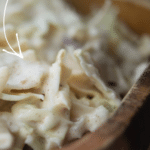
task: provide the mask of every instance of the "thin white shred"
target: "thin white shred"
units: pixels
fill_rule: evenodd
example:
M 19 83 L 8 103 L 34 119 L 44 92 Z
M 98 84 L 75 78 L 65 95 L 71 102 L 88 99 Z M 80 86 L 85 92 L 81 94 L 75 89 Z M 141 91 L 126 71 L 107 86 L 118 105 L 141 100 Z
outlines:
M 22 94 L 14 95 L 6 94 L 2 93 L 0 99 L 8 101 L 19 101 L 27 99 L 31 98 L 29 99 L 35 98 L 39 99 L 44 100 L 44 96 L 40 94 L 36 94 L 30 93 Z

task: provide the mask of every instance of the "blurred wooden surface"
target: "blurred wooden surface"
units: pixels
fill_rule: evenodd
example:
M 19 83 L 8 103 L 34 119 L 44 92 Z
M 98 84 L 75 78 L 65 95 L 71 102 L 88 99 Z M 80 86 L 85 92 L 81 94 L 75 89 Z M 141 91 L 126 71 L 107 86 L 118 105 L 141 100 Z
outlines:
M 119 16 L 121 20 L 122 20 L 128 24 L 131 28 L 131 29 L 140 34 L 147 33 L 149 33 L 150 35 L 150 2 L 145 0 L 112 0 L 113 4 L 119 8 L 120 12 Z M 94 6 L 97 8 L 102 6 L 104 1 L 104 0 L 67 0 L 70 4 L 74 6 L 79 13 L 85 15 L 89 14 L 91 12 L 91 8 L 94 8 Z

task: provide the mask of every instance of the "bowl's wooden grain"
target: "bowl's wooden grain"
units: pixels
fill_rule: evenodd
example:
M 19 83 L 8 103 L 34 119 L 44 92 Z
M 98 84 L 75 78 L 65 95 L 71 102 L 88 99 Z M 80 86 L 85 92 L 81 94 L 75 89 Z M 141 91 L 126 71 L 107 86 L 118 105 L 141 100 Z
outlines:
M 123 133 L 129 124 L 131 120 L 136 113 L 143 104 L 150 93 L 150 64 L 148 67 L 140 78 L 132 87 L 124 98 L 121 104 L 121 105 L 117 110 L 112 117 L 107 120 L 107 122 L 102 125 L 96 132 L 85 135 L 84 137 L 69 145 L 63 147 L 62 150 L 85 150 L 104 149 L 110 145 L 117 137 Z

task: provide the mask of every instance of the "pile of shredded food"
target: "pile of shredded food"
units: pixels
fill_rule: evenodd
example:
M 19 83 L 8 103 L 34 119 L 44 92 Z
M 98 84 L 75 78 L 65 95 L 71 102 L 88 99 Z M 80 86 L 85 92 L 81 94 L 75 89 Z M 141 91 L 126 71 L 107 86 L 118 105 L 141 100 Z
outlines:
M 146 67 L 148 63 L 150 52 L 150 38 L 148 35 L 138 36 L 129 29 L 117 17 L 118 11 L 108 0 L 101 9 L 93 13 L 89 16 L 85 18 L 76 13 L 76 11 L 61 0 L 10 0 L 8 4 L 6 15 L 6 32 L 9 43 L 12 45 L 13 49 L 17 51 L 18 47 L 15 35 L 18 32 L 22 52 L 24 57 L 23 59 L 13 55 L 3 52 L 2 48 L 11 51 L 4 36 L 3 27 L 3 12 L 6 0 L 1 0 L 0 3 L 0 94 L 0 149 L 5 150 L 22 150 L 26 143 L 34 150 L 49 150 L 62 147 L 65 143 L 82 137 L 83 134 L 94 131 L 110 117 L 119 106 L 122 98 L 127 92 L 131 86 L 139 77 L 142 72 Z

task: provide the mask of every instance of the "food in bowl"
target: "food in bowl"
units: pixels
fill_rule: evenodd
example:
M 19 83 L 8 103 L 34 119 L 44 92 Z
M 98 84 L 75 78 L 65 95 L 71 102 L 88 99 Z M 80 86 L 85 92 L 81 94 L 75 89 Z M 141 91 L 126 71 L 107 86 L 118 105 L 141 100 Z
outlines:
M 3 19 L 0 20 L 1 31 L 0 32 L 0 99 L 0 149 L 22 150 L 25 144 L 29 145 L 32 149 L 39 150 L 45 150 L 61 148 L 64 143 L 80 138 L 89 131 L 93 132 L 109 118 L 115 111 L 121 103 L 121 99 L 126 93 L 130 87 L 137 79 L 147 65 L 150 44 L 149 44 L 150 38 L 146 35 L 140 37 L 134 33 L 129 29 L 117 18 L 118 10 L 108 0 L 99 11 L 87 17 L 83 17 L 78 14 L 63 1 L 59 0 L 52 1 L 42 0 L 31 0 L 23 1 L 11 0 L 8 4 L 6 15 L 6 33 L 9 41 L 14 49 L 18 50 L 15 33 L 18 33 L 23 54 L 23 59 L 3 52 L 2 49 L 10 50 L 3 33 Z M 4 11 L 5 1 L 3 0 L 0 6 Z M 0 14 L 3 18 L 3 10 Z M 138 67 L 136 71 L 134 69 Z

